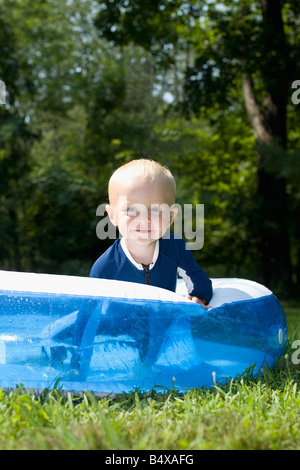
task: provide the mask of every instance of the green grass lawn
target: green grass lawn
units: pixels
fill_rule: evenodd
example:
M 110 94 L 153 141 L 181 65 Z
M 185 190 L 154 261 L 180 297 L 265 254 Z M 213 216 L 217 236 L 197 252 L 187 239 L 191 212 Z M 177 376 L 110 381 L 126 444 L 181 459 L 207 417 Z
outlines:
M 254 379 L 246 375 L 238 380 L 230 381 L 224 386 L 216 386 L 209 390 L 198 389 L 182 395 L 173 390 L 166 394 L 159 393 L 154 390 L 145 396 L 136 392 L 120 395 L 115 399 L 106 398 L 98 400 L 91 394 L 86 394 L 80 399 L 70 396 L 64 396 L 57 390 L 51 393 L 45 392 L 38 398 L 23 390 L 13 393 L 6 394 L 0 390 L 0 449 L 74 449 L 153 450 L 246 449 L 277 450 L 300 449 L 300 365 L 292 363 L 292 356 L 295 351 L 292 347 L 294 341 L 300 338 L 299 322 L 300 316 L 300 307 L 296 305 L 284 305 L 289 327 L 290 338 L 286 353 L 274 370 L 267 372 L 260 378 Z

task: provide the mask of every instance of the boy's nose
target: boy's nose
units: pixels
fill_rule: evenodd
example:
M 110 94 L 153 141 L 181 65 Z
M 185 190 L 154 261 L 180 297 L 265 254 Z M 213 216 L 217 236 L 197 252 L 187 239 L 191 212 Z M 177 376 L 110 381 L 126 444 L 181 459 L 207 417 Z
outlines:
M 145 212 L 140 212 L 139 216 L 138 218 L 141 223 L 145 223 L 146 224 L 151 223 L 151 211 L 143 211 Z
M 138 210 L 138 216 L 139 220 L 147 221 L 151 221 L 151 208 L 149 209 L 145 206 L 140 206 Z

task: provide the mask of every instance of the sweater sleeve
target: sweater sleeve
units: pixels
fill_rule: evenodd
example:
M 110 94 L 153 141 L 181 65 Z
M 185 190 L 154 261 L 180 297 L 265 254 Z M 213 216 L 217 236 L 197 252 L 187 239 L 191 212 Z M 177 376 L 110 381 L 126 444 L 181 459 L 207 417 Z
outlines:
M 183 278 L 186 284 L 188 291 L 189 295 L 204 299 L 208 304 L 212 297 L 212 283 L 211 281 L 205 272 L 199 265 L 195 259 L 191 251 L 183 241 L 182 249 L 180 251 L 180 258 L 178 268 L 178 272 L 179 276 Z

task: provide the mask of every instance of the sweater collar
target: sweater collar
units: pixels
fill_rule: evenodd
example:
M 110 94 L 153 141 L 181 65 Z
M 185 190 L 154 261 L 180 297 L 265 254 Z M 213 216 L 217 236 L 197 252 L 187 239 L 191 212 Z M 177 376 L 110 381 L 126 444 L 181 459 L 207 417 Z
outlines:
M 123 237 L 121 239 L 120 245 L 121 243 L 121 247 L 124 253 L 129 260 L 137 269 L 142 270 L 143 270 L 143 265 L 136 262 L 131 255 L 125 243 L 125 241 Z M 149 269 L 151 270 L 154 266 L 157 260 L 159 253 L 159 240 L 157 240 L 154 252 L 153 259 L 152 263 L 149 264 Z

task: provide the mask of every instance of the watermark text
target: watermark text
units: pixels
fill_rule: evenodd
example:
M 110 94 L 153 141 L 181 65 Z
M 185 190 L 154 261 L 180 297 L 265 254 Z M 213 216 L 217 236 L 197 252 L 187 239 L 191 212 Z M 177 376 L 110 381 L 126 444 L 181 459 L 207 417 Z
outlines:
M 294 91 L 291 98 L 292 102 L 294 105 L 298 105 L 300 102 L 300 80 L 295 80 L 292 84 L 292 89 L 296 89 L 296 91 Z
M 6 104 L 6 88 L 5 84 L 1 79 L 0 82 L 0 105 L 2 104 Z
M 292 358 L 291 359 L 293 364 L 298 365 L 300 364 L 300 340 L 294 340 L 292 344 L 292 349 L 293 349 L 297 350 L 292 354 Z
M 96 216 L 101 218 L 96 227 L 96 235 L 101 240 L 109 239 L 114 240 L 118 238 L 118 227 L 122 235 L 122 229 L 129 231 L 131 239 L 150 239 L 160 233 L 163 239 L 169 239 L 171 232 L 171 226 L 173 226 L 173 230 L 176 235 L 186 240 L 188 248 L 192 250 L 198 250 L 202 248 L 204 244 L 204 204 L 185 204 L 182 206 L 179 204 L 174 204 L 170 206 L 166 204 L 151 204 L 149 208 L 142 204 L 127 204 L 126 197 L 121 196 L 118 204 L 112 208 L 105 204 L 99 205 L 96 211 Z M 118 216 L 115 215 L 114 211 L 118 211 Z

